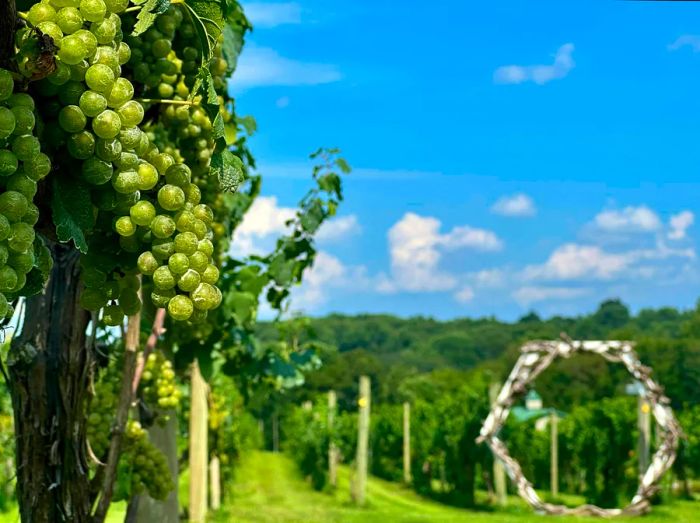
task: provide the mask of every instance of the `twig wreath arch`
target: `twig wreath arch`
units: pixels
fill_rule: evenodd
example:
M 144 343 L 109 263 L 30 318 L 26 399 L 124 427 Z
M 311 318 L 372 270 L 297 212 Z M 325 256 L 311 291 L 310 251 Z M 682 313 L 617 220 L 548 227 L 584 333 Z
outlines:
M 641 364 L 631 342 L 623 341 L 572 341 L 562 334 L 562 341 L 535 341 L 525 344 L 521 349 L 521 355 L 510 373 L 481 429 L 477 443 L 486 442 L 496 458 L 502 462 L 507 473 L 517 487 L 519 495 L 523 498 L 538 512 L 551 515 L 583 515 L 607 517 L 623 515 L 641 515 L 649 511 L 651 497 L 658 489 L 658 483 L 663 475 L 673 464 L 682 430 L 672 411 L 669 398 L 664 394 L 663 388 L 651 378 L 651 369 Z M 569 357 L 583 351 L 597 354 L 611 362 L 620 363 L 641 383 L 644 398 L 649 402 L 661 435 L 660 442 L 648 468 L 641 478 L 639 486 L 631 502 L 624 508 L 603 508 L 588 504 L 573 508 L 544 502 L 538 495 L 530 482 L 524 475 L 519 463 L 509 454 L 505 444 L 498 437 L 514 402 L 555 359 Z

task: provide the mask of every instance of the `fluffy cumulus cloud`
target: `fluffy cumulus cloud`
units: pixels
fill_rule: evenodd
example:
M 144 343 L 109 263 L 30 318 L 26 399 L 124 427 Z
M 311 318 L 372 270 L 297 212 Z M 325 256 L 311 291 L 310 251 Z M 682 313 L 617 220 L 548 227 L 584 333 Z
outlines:
M 335 218 L 324 223 L 316 234 L 316 239 L 320 242 L 332 242 L 342 240 L 359 233 L 361 229 L 357 216 L 353 214 L 351 215 Z
M 694 224 L 694 213 L 686 210 L 672 216 L 669 221 L 669 228 L 668 237 L 672 240 L 681 240 L 687 238 L 687 230 Z
M 494 251 L 502 249 L 502 242 L 493 232 L 468 226 L 458 226 L 446 233 L 440 233 L 441 223 L 437 218 L 423 216 L 408 212 L 389 231 L 388 236 L 391 261 L 391 277 L 384 280 L 378 289 L 385 292 L 408 291 L 444 291 L 454 289 L 459 282 L 455 276 L 444 271 L 438 266 L 444 252 L 464 248 L 480 251 Z
M 675 51 L 685 47 L 690 47 L 693 52 L 700 52 L 700 35 L 694 35 L 686 34 L 680 36 L 672 43 L 667 46 L 670 51 Z
M 653 232 L 659 230 L 662 225 L 658 215 L 652 210 L 646 206 L 642 205 L 640 206 L 629 206 L 619 210 L 605 210 L 596 215 L 594 219 L 594 223 L 598 228 L 608 232 Z
M 579 298 L 590 293 L 590 289 L 582 288 L 562 287 L 527 286 L 517 289 L 512 295 L 516 302 L 523 306 L 528 306 L 534 303 L 538 302 L 556 300 L 567 300 Z
M 370 288 L 370 281 L 366 274 L 366 268 L 362 266 L 350 266 L 343 263 L 340 259 L 325 251 L 318 251 L 313 266 L 306 272 L 301 288 L 294 290 L 292 294 L 292 309 L 310 312 L 316 310 L 321 306 L 330 302 L 337 291 L 347 289 L 357 292 Z
M 301 6 L 295 2 L 282 2 L 278 3 L 262 2 L 244 2 L 243 4 L 245 15 L 255 28 L 270 28 L 288 24 L 297 24 L 301 23 Z
M 295 216 L 295 209 L 278 205 L 277 197 L 271 196 L 260 196 L 255 201 L 244 218 L 243 222 L 236 230 L 233 237 L 232 248 L 234 254 L 239 255 L 260 254 L 272 246 L 275 237 L 287 231 L 286 222 Z
M 553 80 L 566 77 L 575 65 L 572 55 L 574 50 L 574 45 L 571 43 L 566 43 L 560 47 L 554 55 L 552 64 L 544 65 L 533 65 L 529 66 L 515 65 L 500 66 L 494 73 L 494 82 L 501 84 L 520 84 L 526 82 L 533 82 L 539 85 L 543 85 Z
M 532 265 L 526 268 L 523 273 L 526 280 L 564 280 L 587 279 L 610 279 L 628 267 L 630 262 L 629 256 L 622 254 L 614 254 L 606 252 L 598 246 L 569 243 L 558 247 L 542 265 Z
M 230 88 L 235 91 L 240 91 L 257 87 L 276 86 L 305 86 L 323 84 L 335 82 L 341 79 L 342 75 L 336 65 L 301 61 L 281 56 L 275 49 L 251 45 L 246 47 L 239 60 L 236 71 L 230 81 Z
M 497 200 L 491 209 L 492 212 L 503 216 L 516 217 L 525 217 L 534 216 L 537 211 L 533 199 L 529 196 L 522 193 L 512 195 L 504 196 Z

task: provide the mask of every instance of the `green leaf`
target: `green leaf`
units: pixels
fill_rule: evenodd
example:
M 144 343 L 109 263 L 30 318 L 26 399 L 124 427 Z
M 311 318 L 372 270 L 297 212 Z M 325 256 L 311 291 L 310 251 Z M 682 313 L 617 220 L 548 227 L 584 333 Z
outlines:
M 221 34 L 225 24 L 225 15 L 224 10 L 227 5 L 226 0 L 186 0 L 184 5 L 189 12 L 196 31 L 197 37 L 200 42 L 202 53 L 202 65 L 207 64 L 212 56 L 212 49 Z
M 326 216 L 323 206 L 320 200 L 316 199 L 305 211 L 300 218 L 300 222 L 303 229 L 307 232 L 311 234 L 315 233 L 323 222 Z
M 253 116 L 247 115 L 249 116 L 240 117 L 236 119 L 238 125 L 242 127 L 249 136 L 252 136 L 257 130 L 257 122 Z
M 289 260 L 281 253 L 274 257 L 269 266 L 269 273 L 278 285 L 283 286 L 287 286 L 293 281 L 295 261 L 294 259 Z
M 94 225 L 94 216 L 89 187 L 84 183 L 72 178 L 53 176 L 52 215 L 59 241 L 65 243 L 72 240 L 78 250 L 83 253 L 87 253 L 88 247 L 85 235 Z
M 35 259 L 34 265 L 28 274 L 25 286 L 20 293 L 23 296 L 32 296 L 38 294 L 43 290 L 45 285 L 48 280 L 53 264 L 53 260 L 50 251 L 41 237 L 37 236 L 34 241 L 33 248 Z
M 231 311 L 241 325 L 245 325 L 255 317 L 258 305 L 258 300 L 256 295 L 246 292 L 232 292 L 225 298 L 225 308 Z
M 212 158 L 210 175 L 217 176 L 220 186 L 220 190 L 224 192 L 233 192 L 237 191 L 244 178 L 243 164 L 239 158 L 226 149 L 219 152 L 215 152 Z
M 147 0 L 144 2 L 134 2 L 132 3 L 143 4 L 137 15 L 137 22 L 134 27 L 132 34 L 134 36 L 138 36 L 143 33 L 153 25 L 158 15 L 164 13 L 170 6 L 170 0 Z
M 209 382 L 213 374 L 214 367 L 211 352 L 207 351 L 198 351 L 197 358 L 198 363 L 201 374 L 205 381 Z
M 223 56 L 227 63 L 227 76 L 231 76 L 236 69 L 238 58 L 240 55 L 243 45 L 243 32 L 235 28 L 230 24 L 226 24 L 223 31 L 224 37 L 222 49 Z
M 350 166 L 345 159 L 341 158 L 337 158 L 336 160 L 336 164 L 341 171 L 345 174 L 349 174 L 352 170 Z

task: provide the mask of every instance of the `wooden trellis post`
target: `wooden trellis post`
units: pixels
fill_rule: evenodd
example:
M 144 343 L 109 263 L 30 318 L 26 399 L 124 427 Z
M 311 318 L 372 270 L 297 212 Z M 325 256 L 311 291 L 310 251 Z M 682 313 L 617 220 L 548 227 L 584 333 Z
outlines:
M 205 523 L 207 511 L 208 477 L 208 405 L 207 401 L 208 387 L 200 372 L 196 359 L 192 365 L 191 388 L 191 402 L 189 436 L 189 466 L 190 470 L 189 491 L 189 515 L 191 523 Z
M 404 402 L 403 407 L 403 479 L 406 484 L 411 484 L 411 451 L 410 428 L 410 405 L 408 402 Z
M 638 448 L 639 459 L 638 464 L 640 477 L 644 475 L 649 466 L 650 456 L 651 426 L 651 411 L 650 406 L 646 398 L 641 395 L 638 398 L 638 408 L 639 450 Z
M 335 391 L 332 390 L 328 392 L 328 416 L 327 420 L 329 437 L 328 456 L 328 463 L 329 483 L 332 487 L 336 487 L 337 483 L 337 450 L 334 437 L 334 421 L 337 405 L 337 399 Z
M 366 490 L 368 459 L 368 449 L 369 437 L 371 394 L 370 381 L 369 377 L 361 376 L 359 383 L 359 397 L 358 402 L 359 408 L 358 431 L 358 436 L 356 462 L 356 472 L 354 480 L 354 491 L 353 496 L 357 505 L 364 505 L 366 498 Z
M 221 506 L 221 490 L 220 467 L 220 461 L 218 456 L 213 456 L 211 460 L 209 469 L 210 473 L 210 506 L 212 510 L 218 510 Z
M 557 414 L 553 412 L 550 416 L 550 425 L 551 435 L 550 449 L 551 468 L 550 472 L 551 476 L 550 478 L 551 484 L 551 494 L 553 498 L 557 498 L 559 493 L 559 488 L 558 481 L 559 477 L 558 468 L 558 419 Z
M 506 477 L 504 468 L 502 462 L 494 455 L 493 465 L 494 489 L 496 493 L 496 500 L 499 506 L 503 507 L 507 505 L 507 498 Z M 497 383 L 492 383 L 489 389 L 489 396 L 490 402 L 492 409 L 496 401 L 501 386 Z

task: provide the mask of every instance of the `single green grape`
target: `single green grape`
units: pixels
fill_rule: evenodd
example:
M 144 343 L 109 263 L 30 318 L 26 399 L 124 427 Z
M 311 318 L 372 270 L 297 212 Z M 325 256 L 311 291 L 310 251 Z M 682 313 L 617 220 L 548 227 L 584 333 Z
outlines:
M 169 258 L 168 262 L 168 266 L 173 274 L 180 275 L 184 274 L 188 271 L 189 267 L 189 261 L 188 257 L 184 254 L 180 253 L 175 253 Z
M 117 27 L 113 20 L 107 18 L 91 24 L 90 30 L 96 37 L 99 44 L 105 45 L 113 42 L 117 33 Z
M 84 129 L 87 122 L 87 118 L 79 106 L 75 105 L 69 105 L 62 108 L 58 116 L 59 123 L 66 132 L 72 133 L 76 133 Z
M 39 141 L 35 136 L 29 135 L 22 135 L 15 138 L 12 143 L 11 150 L 20 161 L 29 161 L 40 153 L 40 145 Z
M 169 238 L 175 232 L 176 228 L 175 223 L 171 217 L 164 215 L 158 215 L 152 220 L 150 224 L 150 228 L 154 236 L 161 239 Z
M 22 219 L 23 222 L 33 226 L 38 222 L 40 216 L 40 212 L 38 207 L 32 203 L 28 203 L 28 208 Z
M 139 190 L 149 190 L 156 186 L 159 180 L 159 176 L 158 172 L 155 167 L 150 164 L 142 161 L 139 165 L 137 170 L 139 178 Z
M 105 0 L 105 4 L 108 11 L 112 13 L 119 13 L 123 12 L 127 8 L 129 4 L 129 0 Z
M 0 268 L 0 292 L 9 292 L 13 290 L 17 284 L 18 278 L 16 271 L 12 268 L 6 265 Z
M 175 248 L 176 252 L 179 252 L 188 255 L 188 256 L 193 254 L 197 251 L 198 243 L 198 239 L 194 233 L 190 232 L 184 232 L 176 235 L 174 240 L 175 244 Z
M 10 150 L 4 149 L 0 149 L 0 176 L 5 177 L 9 176 L 16 172 L 18 168 L 18 160 L 16 156 Z
M 137 266 L 140 273 L 150 276 L 160 265 L 160 264 L 151 251 L 147 251 L 142 253 L 139 257 L 137 261 Z
M 166 290 L 174 288 L 176 284 L 176 281 L 174 276 L 168 267 L 164 265 L 157 268 L 154 272 L 152 276 L 154 287 L 159 290 Z
M 13 93 L 7 100 L 8 107 L 24 106 L 29 108 L 34 111 L 35 108 L 35 104 L 34 100 L 30 94 L 26 93 Z
M 138 125 L 143 120 L 144 114 L 143 106 L 138 101 L 132 100 L 125 103 L 116 110 L 121 119 L 123 127 L 133 127 Z
M 170 289 L 162 290 L 158 289 L 154 290 L 151 294 L 151 299 L 153 303 L 156 307 L 166 307 L 171 299 L 177 295 L 173 287 Z
M 12 190 L 24 195 L 29 200 L 33 199 L 37 191 L 37 183 L 22 172 L 17 172 L 8 179 L 6 186 L 6 190 Z
M 121 171 L 112 177 L 112 186 L 118 193 L 125 194 L 132 194 L 139 190 L 139 177 L 137 172 L 132 170 L 128 170 L 126 171 Z
M 165 184 L 158 192 L 157 196 L 158 202 L 164 210 L 176 211 L 182 208 L 185 203 L 185 194 L 181 188 L 170 184 Z
M 214 247 L 212 241 L 208 239 L 203 239 L 198 242 L 198 251 L 204 254 L 208 257 L 213 256 L 214 251 Z
M 168 302 L 168 314 L 174 319 L 178 321 L 185 321 L 190 318 L 194 309 L 193 302 L 187 296 L 181 295 L 176 295 Z
M 64 7 L 59 10 L 56 16 L 56 22 L 64 34 L 71 35 L 83 27 L 84 19 L 79 10 L 74 7 Z M 47 5 L 45 4 L 35 4 L 34 8 L 39 5 Z
M 35 232 L 33 227 L 26 223 L 22 222 L 16 222 L 11 227 L 11 233 L 8 242 L 9 249 L 19 252 L 26 252 L 33 244 L 35 237 Z
M 116 79 L 112 87 L 107 96 L 107 101 L 110 107 L 115 108 L 121 107 L 125 104 L 130 101 L 134 94 L 134 88 L 132 83 L 126 78 L 121 77 Z M 125 127 L 131 127 L 130 125 Z
M 98 137 L 104 139 L 108 139 L 115 138 L 119 133 L 121 129 L 121 121 L 117 113 L 108 109 L 99 114 L 93 119 L 92 126 L 93 130 Z
M 198 186 L 195 184 L 190 183 L 184 190 L 186 198 L 186 202 L 195 205 L 199 204 L 201 200 L 201 192 Z
M 13 132 L 15 134 L 30 134 L 34 128 L 35 122 L 35 117 L 32 109 L 25 106 L 15 106 L 10 109 L 15 118 L 15 128 Z
M 80 80 L 77 81 L 73 80 L 66 83 L 62 86 L 58 96 L 60 103 L 64 105 L 79 105 L 80 98 L 85 91 L 84 83 Z
M 93 134 L 86 130 L 73 134 L 69 138 L 67 144 L 67 148 L 70 155 L 77 159 L 81 159 L 84 160 L 90 158 L 94 155 L 95 145 L 95 138 Z
M 133 290 L 126 290 L 119 296 L 119 305 L 124 313 L 129 316 L 131 316 L 137 313 L 141 310 L 142 304 L 137 292 Z
M 63 37 L 63 33 L 58 25 L 52 21 L 43 21 L 36 25 L 36 28 L 40 30 L 44 34 L 50 36 L 54 42 L 61 42 Z
M 166 260 L 175 253 L 174 242 L 169 238 L 157 238 L 152 241 L 151 251 L 156 258 L 160 260 Z
M 189 263 L 190 267 L 200 273 L 204 272 L 209 264 L 209 257 L 205 254 L 199 251 L 197 251 L 189 256 Z
M 131 219 L 136 225 L 149 226 L 155 217 L 156 215 L 156 210 L 152 203 L 142 200 L 133 205 L 130 210 L 130 215 Z
M 103 95 L 94 91 L 88 90 L 82 93 L 79 100 L 79 107 L 87 117 L 94 117 L 103 112 L 107 107 L 107 100 Z
M 47 155 L 43 153 L 39 153 L 35 157 L 25 161 L 24 164 L 24 170 L 25 174 L 35 181 L 39 181 L 51 172 L 51 161 Z M 8 153 L 12 154 L 9 150 Z
M 117 138 L 107 139 L 109 140 L 97 139 L 95 147 L 95 153 L 100 159 L 108 162 L 112 162 L 120 156 L 122 152 L 122 144 Z
M 16 253 L 11 253 L 8 258 L 8 265 L 15 269 L 18 274 L 26 274 L 33 268 L 35 261 L 34 251 L 30 249 L 26 252 Z
M 128 63 L 131 57 L 131 50 L 128 44 L 124 42 L 120 42 L 117 48 L 117 52 L 119 64 L 122 65 Z
M 119 305 L 114 304 L 108 305 L 104 308 L 103 316 L 103 320 L 106 325 L 111 326 L 118 326 L 123 324 L 124 318 L 124 313 Z
M 95 55 L 97 47 L 97 41 L 95 35 L 89 31 L 85 29 L 80 29 L 72 35 L 80 39 L 84 45 L 86 50 L 86 57 L 89 58 L 93 57 Z
M 187 165 L 183 164 L 176 164 L 168 168 L 165 175 L 166 183 L 174 185 L 183 188 L 188 186 L 191 180 L 191 171 Z
M 104 0 L 80 0 L 80 11 L 85 19 L 91 22 L 98 22 L 102 21 L 106 14 L 107 9 Z
M 95 64 L 90 66 L 86 72 L 85 80 L 89 88 L 100 93 L 106 93 L 111 89 L 115 81 L 115 75 L 112 69 L 108 66 L 100 63 Z
M 88 47 L 83 39 L 76 33 L 60 38 L 58 56 L 63 63 L 70 65 L 74 65 L 79 63 L 88 56 Z
M 201 277 L 199 273 L 193 269 L 188 269 L 180 278 L 177 284 L 178 288 L 185 292 L 192 292 L 198 287 L 201 282 Z

